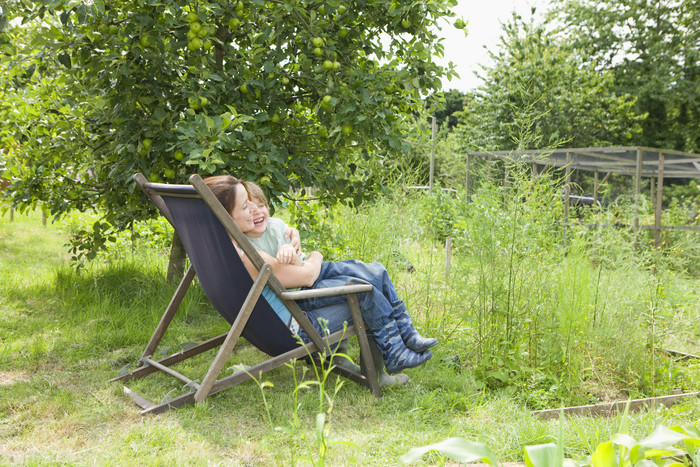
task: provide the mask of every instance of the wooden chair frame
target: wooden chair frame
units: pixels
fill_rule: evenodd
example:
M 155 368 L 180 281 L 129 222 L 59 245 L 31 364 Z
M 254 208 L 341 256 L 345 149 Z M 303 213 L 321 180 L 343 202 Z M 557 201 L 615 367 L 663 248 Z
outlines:
M 349 337 L 356 336 L 359 343 L 362 372 L 356 372 L 337 365 L 332 370 L 368 388 L 378 400 L 381 396 L 381 390 L 378 383 L 367 336 L 366 327 L 361 314 L 357 294 L 373 290 L 370 284 L 349 284 L 345 286 L 295 291 L 287 291 L 237 226 L 231 217 L 198 174 L 192 175 L 189 180 L 195 192 L 187 185 L 170 185 L 150 183 L 140 173 L 134 175 L 134 179 L 148 197 L 171 224 L 175 226 L 170 212 L 162 198 L 163 195 L 201 198 L 222 224 L 226 231 L 244 251 L 259 272 L 229 331 L 199 344 L 158 360 L 152 358 L 195 276 L 194 268 L 190 265 L 159 322 L 139 361 L 140 367 L 128 373 L 115 377 L 110 381 L 127 381 L 140 378 L 158 371 L 165 373 L 190 386 L 191 392 L 158 404 L 152 403 L 126 387 L 123 389 L 142 410 L 141 414 L 158 413 L 188 404 L 201 402 L 207 397 L 279 367 L 292 360 L 311 357 L 321 364 L 322 360 L 318 353 L 329 355 L 332 346 Z M 300 326 L 310 338 L 311 342 L 271 358 L 242 372 L 218 379 L 227 359 L 231 354 L 249 319 L 265 285 L 269 285 L 287 307 Z M 297 299 L 346 294 L 353 325 L 324 338 L 320 335 L 297 304 Z M 200 384 L 172 369 L 175 364 L 217 347 L 218 352 Z M 181 193 L 176 193 L 178 188 L 182 188 Z

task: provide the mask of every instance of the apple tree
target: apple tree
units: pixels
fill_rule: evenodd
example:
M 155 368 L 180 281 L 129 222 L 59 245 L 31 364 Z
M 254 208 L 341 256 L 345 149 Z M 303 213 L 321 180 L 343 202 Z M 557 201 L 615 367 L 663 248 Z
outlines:
M 184 182 L 189 174 L 228 173 L 260 183 L 271 196 L 301 192 L 311 186 L 322 200 L 358 203 L 380 189 L 378 171 L 383 159 L 408 150 L 405 119 L 420 109 L 420 97 L 439 89 L 442 77 L 454 74 L 452 67 L 438 66 L 432 58 L 443 54 L 438 21 L 451 16 L 456 0 L 7 0 L 3 34 L 8 40 L 0 56 L 5 121 L 12 124 L 13 137 L 21 149 L 21 160 L 13 172 L 14 203 L 20 207 L 42 200 L 55 217 L 71 209 L 100 208 L 105 217 L 83 241 L 87 251 L 104 245 L 109 232 L 153 214 L 141 199 L 130 177 L 140 171 L 153 181 Z

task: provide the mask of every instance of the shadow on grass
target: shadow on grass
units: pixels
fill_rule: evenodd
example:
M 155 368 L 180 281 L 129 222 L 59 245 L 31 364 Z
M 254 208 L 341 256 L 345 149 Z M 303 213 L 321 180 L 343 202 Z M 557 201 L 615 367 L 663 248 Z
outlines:
M 48 279 L 22 287 L 13 288 L 2 306 L 3 321 L 0 325 L 0 332 L 6 344 L 0 352 L 5 368 L 30 368 L 50 363 L 65 367 L 87 361 L 97 364 L 107 363 L 111 368 L 117 368 L 140 356 L 140 352 L 147 342 L 174 292 L 176 286 L 166 283 L 161 268 L 153 262 L 146 261 L 142 263 L 127 262 L 93 265 L 79 273 L 64 265 L 57 268 Z M 226 328 L 226 324 L 210 306 L 200 288 L 195 285 L 188 292 L 173 322 L 171 333 L 179 339 L 195 341 Z M 115 360 L 108 363 L 110 353 Z M 163 344 L 169 345 L 167 337 Z

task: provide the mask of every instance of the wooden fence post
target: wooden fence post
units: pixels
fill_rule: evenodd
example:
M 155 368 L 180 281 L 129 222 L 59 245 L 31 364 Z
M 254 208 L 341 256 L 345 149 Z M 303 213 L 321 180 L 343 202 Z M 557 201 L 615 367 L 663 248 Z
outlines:
M 641 148 L 637 148 L 636 166 L 635 177 L 635 197 L 634 204 L 635 208 L 634 221 L 634 249 L 635 253 L 638 249 L 639 225 L 639 199 L 641 195 L 641 183 L 642 161 L 642 153 Z
M 657 176 L 658 180 L 656 190 L 655 222 L 654 235 L 655 246 L 658 250 L 660 246 L 660 235 L 661 223 L 663 186 L 664 166 L 664 161 L 665 157 L 664 153 L 659 153 L 659 163 Z
M 451 264 L 452 248 L 452 240 L 451 236 L 446 238 L 445 253 L 445 281 L 449 280 Z
M 436 135 L 436 119 L 434 115 L 432 117 L 432 122 L 431 126 L 432 128 L 431 145 L 430 162 L 429 185 L 429 192 L 431 195 L 433 191 L 434 169 L 435 145 Z
M 465 193 L 466 201 L 468 204 L 469 200 L 470 180 L 470 157 L 469 153 L 467 153 L 466 158 L 466 166 L 465 187 Z

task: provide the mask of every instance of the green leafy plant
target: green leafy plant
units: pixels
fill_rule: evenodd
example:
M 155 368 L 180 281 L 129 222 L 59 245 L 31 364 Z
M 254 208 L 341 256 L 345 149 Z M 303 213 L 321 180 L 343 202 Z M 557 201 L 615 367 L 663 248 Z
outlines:
M 617 433 L 608 441 L 601 443 L 591 455 L 581 460 L 563 459 L 561 446 L 553 443 L 528 446 L 524 447 L 524 458 L 526 467 L 550 467 L 555 466 L 590 467 L 678 466 L 697 465 L 700 454 L 700 421 L 692 425 L 675 426 L 668 428 L 662 425 L 658 426 L 651 434 L 639 441 L 624 433 Z M 450 438 L 441 442 L 412 449 L 399 458 L 402 463 L 409 464 L 419 460 L 429 452 L 435 451 L 450 459 L 463 463 L 482 461 L 493 466 L 499 465 L 492 450 L 485 444 L 471 441 L 461 438 Z

